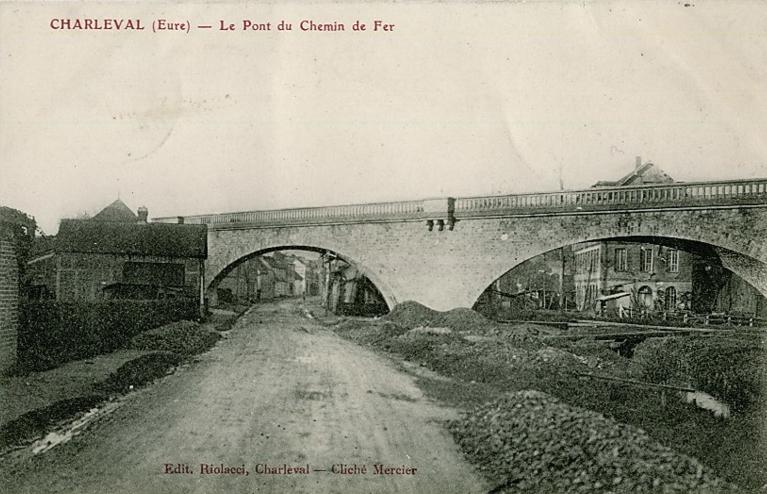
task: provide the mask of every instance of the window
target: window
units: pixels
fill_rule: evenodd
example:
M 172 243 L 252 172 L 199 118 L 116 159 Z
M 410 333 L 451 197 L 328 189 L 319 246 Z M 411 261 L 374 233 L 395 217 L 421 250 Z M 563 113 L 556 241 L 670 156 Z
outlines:
M 615 270 L 620 272 L 627 271 L 627 252 L 625 248 L 615 248 Z
M 667 309 L 672 310 L 676 308 L 677 299 L 677 295 L 675 287 L 671 286 L 666 289 L 665 294 L 665 304 Z
M 652 247 L 642 247 L 640 251 L 640 271 L 647 272 L 653 272 L 653 251 Z
M 651 307 L 653 302 L 652 289 L 648 286 L 642 286 L 638 291 L 639 303 L 645 307 Z
M 679 251 L 675 249 L 671 249 L 668 253 L 668 261 L 667 268 L 669 272 L 679 272 Z

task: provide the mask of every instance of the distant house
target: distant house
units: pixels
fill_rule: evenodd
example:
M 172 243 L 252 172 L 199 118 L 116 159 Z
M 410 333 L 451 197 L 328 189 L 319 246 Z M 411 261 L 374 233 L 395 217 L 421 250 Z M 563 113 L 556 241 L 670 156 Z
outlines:
M 57 236 L 40 241 L 35 247 L 35 255 L 26 263 L 33 298 L 67 301 L 91 301 L 114 298 L 148 299 L 186 297 L 201 298 L 204 282 L 204 261 L 207 256 L 207 231 L 205 225 L 185 225 L 147 222 L 148 210 L 141 207 L 136 216 L 119 198 L 90 219 L 65 219 L 61 221 Z
M 674 179 L 652 163 L 642 163 L 641 157 L 637 157 L 634 170 L 616 181 L 598 181 L 591 188 L 615 187 L 645 185 L 669 183 L 673 183 Z
M 293 277 L 293 295 L 297 296 L 306 295 L 314 296 L 319 294 L 319 284 L 318 263 L 314 260 L 307 259 L 298 255 L 275 252 L 274 257 L 283 263 L 292 265 L 292 270 L 295 275 L 290 275 L 290 269 L 288 269 L 288 274 Z
M 262 257 L 258 256 L 244 261 L 236 266 L 222 279 L 217 288 L 218 292 L 218 300 L 223 302 L 227 301 L 248 303 L 275 299 L 275 274 L 273 270 Z
M 22 297 L 21 283 L 22 269 L 30 246 L 33 240 L 36 225 L 34 219 L 19 211 L 6 207 L 0 207 L 0 371 L 5 371 L 16 362 L 16 354 L 19 317 L 19 304 Z

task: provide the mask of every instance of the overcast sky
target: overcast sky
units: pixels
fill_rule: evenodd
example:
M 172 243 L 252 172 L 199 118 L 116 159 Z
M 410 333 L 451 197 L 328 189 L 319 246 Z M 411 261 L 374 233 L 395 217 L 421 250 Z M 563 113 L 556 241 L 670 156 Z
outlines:
M 560 176 L 566 188 L 585 188 L 600 179 L 616 179 L 632 169 L 635 154 L 655 163 L 676 179 L 685 181 L 767 176 L 767 2 L 699 2 L 691 7 L 675 2 L 554 3 L 269 5 L 263 4 L 160 5 L 0 4 L 0 203 L 33 214 L 47 234 L 56 231 L 59 218 L 96 212 L 119 195 L 133 209 L 145 204 L 155 216 L 559 189 Z M 293 22 L 293 32 L 221 32 L 216 29 L 186 33 L 56 31 L 49 28 L 51 17 L 140 17 L 146 25 L 159 18 L 218 26 L 219 21 Z M 300 33 L 299 20 L 370 23 L 377 18 L 396 25 L 393 32 Z

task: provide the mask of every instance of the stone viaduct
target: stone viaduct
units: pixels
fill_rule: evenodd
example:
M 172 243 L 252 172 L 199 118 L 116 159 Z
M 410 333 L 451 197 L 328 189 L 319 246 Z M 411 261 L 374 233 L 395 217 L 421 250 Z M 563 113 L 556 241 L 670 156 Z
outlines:
M 767 179 L 682 183 L 498 196 L 436 199 L 386 203 L 230 213 L 154 219 L 154 221 L 208 224 L 207 288 L 210 293 L 230 269 L 247 258 L 287 247 L 332 252 L 354 265 L 376 285 L 390 306 L 411 299 L 437 310 L 472 306 L 486 287 L 505 272 L 536 255 L 574 243 L 604 239 L 637 239 L 669 244 L 707 254 L 767 295 Z

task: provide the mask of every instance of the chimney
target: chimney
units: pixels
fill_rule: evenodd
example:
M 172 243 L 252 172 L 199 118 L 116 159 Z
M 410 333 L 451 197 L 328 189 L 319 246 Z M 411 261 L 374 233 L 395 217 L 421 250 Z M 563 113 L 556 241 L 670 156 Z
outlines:
M 147 223 L 148 217 L 148 209 L 144 206 L 142 206 L 137 209 L 138 221 L 141 223 Z
M 636 156 L 635 161 L 635 171 L 637 171 L 641 168 L 642 164 L 642 161 L 641 156 Z

